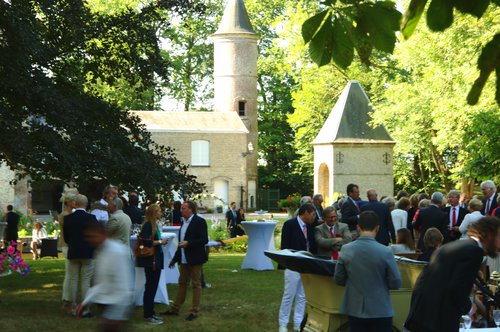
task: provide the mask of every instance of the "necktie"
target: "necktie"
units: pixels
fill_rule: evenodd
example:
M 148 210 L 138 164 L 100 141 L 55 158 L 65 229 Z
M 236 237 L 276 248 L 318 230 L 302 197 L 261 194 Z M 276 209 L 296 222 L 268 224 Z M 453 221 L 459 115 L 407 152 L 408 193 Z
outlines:
M 452 226 L 453 228 L 456 224 L 456 208 L 454 207 L 452 207 L 453 212 L 452 213 Z
M 303 228 L 303 232 L 306 242 L 306 250 L 309 251 L 309 249 L 308 234 L 307 227 L 304 223 Z
M 359 213 L 360 211 L 360 209 L 357 203 L 351 198 L 351 199 L 358 211 Z
M 487 202 L 487 203 L 485 211 L 485 215 L 489 215 L 490 213 L 489 214 L 490 210 L 489 212 L 490 208 L 490 200 L 488 197 Z
M 337 251 L 333 250 L 332 253 L 332 258 L 333 260 L 337 260 L 338 259 L 338 255 L 339 255 Z M 334 226 L 330 227 L 330 234 L 331 238 L 335 238 L 333 230 Z

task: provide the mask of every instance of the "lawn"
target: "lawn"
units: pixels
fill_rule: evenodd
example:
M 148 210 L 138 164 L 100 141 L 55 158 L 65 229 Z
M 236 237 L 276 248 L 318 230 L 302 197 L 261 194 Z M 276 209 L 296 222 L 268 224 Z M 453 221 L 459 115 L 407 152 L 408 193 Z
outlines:
M 135 309 L 131 318 L 131 331 L 151 331 L 159 329 L 173 331 L 260 331 L 277 331 L 278 311 L 283 290 L 283 271 L 261 271 L 239 270 L 244 258 L 244 254 L 212 253 L 209 261 L 204 268 L 206 279 L 213 287 L 203 290 L 201 316 L 193 322 L 187 322 L 183 319 L 189 312 L 191 298 L 190 293 L 179 317 L 168 317 L 162 327 L 146 325 L 142 320 L 142 306 Z M 20 275 L 11 275 L 0 279 L 0 330 L 4 332 L 13 331 L 49 331 L 53 332 L 73 330 L 78 331 L 96 331 L 99 322 L 99 318 L 85 319 L 78 319 L 65 315 L 61 310 L 61 291 L 64 274 L 64 260 L 46 258 L 33 262 L 26 254 L 27 262 L 32 267 L 32 271 L 25 279 Z M 170 301 L 174 299 L 177 292 L 177 285 L 168 285 Z M 167 309 L 167 305 L 155 305 L 157 313 Z

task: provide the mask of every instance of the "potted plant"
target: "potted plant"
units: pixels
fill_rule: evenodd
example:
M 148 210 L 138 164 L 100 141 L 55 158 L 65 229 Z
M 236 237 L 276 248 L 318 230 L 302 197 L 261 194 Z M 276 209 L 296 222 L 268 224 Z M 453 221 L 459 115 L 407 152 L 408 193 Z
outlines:
M 287 211 L 288 215 L 291 219 L 293 217 L 294 213 L 300 206 L 300 201 L 301 197 L 299 194 L 295 193 L 295 194 L 290 195 L 284 199 L 278 201 L 278 207 Z

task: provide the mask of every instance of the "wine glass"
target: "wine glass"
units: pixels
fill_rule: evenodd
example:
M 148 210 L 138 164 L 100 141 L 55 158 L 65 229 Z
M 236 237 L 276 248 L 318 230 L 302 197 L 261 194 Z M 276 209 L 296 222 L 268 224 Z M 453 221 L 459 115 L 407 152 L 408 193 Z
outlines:
M 494 310 L 493 313 L 493 318 L 497 328 L 499 328 L 500 326 L 500 310 Z
M 464 323 L 460 323 L 459 328 L 459 332 L 465 332 L 465 330 Z
M 465 329 L 470 329 L 472 322 L 470 316 L 466 315 L 464 315 L 463 314 L 462 319 L 464 323 Z

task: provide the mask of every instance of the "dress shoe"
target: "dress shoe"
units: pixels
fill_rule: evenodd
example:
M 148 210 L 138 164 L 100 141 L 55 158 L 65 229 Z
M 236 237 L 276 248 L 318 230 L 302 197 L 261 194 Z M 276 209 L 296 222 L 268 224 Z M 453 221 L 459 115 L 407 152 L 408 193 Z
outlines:
M 179 314 L 180 313 L 170 310 L 166 310 L 168 311 L 162 312 L 161 311 L 160 315 L 175 316 L 178 316 Z
M 148 317 L 150 318 L 144 318 L 144 321 L 148 323 L 148 324 L 155 325 L 160 325 L 164 323 L 162 320 L 158 320 L 153 317 Z
M 190 313 L 186 318 L 187 321 L 192 321 L 198 317 L 196 316 L 192 313 Z

